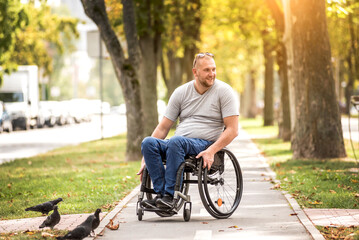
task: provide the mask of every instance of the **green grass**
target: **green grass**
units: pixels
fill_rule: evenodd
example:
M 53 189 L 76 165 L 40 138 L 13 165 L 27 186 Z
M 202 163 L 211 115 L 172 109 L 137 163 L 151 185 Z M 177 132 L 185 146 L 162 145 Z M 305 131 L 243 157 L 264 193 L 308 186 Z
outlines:
M 54 229 L 55 230 L 30 231 L 20 232 L 5 233 L 1 233 L 0 235 L 0 239 L 7 240 L 20 240 L 27 239 L 25 240 L 40 239 L 57 239 L 55 238 L 59 236 L 63 236 L 69 231 L 63 230 L 58 230 Z
M 332 159 L 320 160 L 316 159 L 298 160 L 292 160 L 292 152 L 290 149 L 290 142 L 285 142 L 274 137 L 261 138 L 264 132 L 269 136 L 275 136 L 278 131 L 276 127 L 263 127 L 262 120 L 258 118 L 257 119 L 245 120 L 241 119 L 240 123 L 245 130 L 249 133 L 263 154 L 268 160 L 271 167 L 276 173 L 278 178 L 281 182 L 280 188 L 288 192 L 294 196 L 302 207 L 315 208 L 359 208 L 359 188 L 358 165 L 353 159 L 353 153 L 349 141 L 345 141 L 345 145 L 349 158 L 341 159 Z M 359 149 L 355 149 L 358 156 Z
M 359 240 L 359 227 L 330 227 L 326 226 L 326 227 L 317 226 L 318 230 L 324 235 L 325 239 L 336 239 L 355 240 Z
M 25 208 L 50 200 L 62 197 L 64 201 L 59 204 L 59 210 L 60 214 L 70 214 L 94 212 L 98 208 L 102 208 L 103 211 L 110 211 L 116 204 L 120 200 L 130 192 L 133 188 L 139 184 L 139 179 L 136 173 L 140 166 L 140 161 L 134 162 L 124 162 L 126 139 L 126 135 L 121 135 L 116 137 L 85 143 L 75 146 L 70 146 L 62 148 L 34 157 L 26 159 L 21 159 L 0 165 L 0 215 L 2 220 L 32 217 L 36 217 L 42 214 L 35 212 L 24 212 Z

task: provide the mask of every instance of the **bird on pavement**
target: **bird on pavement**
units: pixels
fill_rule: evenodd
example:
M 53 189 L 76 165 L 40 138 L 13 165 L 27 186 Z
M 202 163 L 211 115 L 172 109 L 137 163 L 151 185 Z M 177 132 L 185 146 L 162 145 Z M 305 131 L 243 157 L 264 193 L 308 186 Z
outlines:
M 97 209 L 93 215 L 95 217 L 92 223 L 92 233 L 95 234 L 94 231 L 99 225 L 100 223 L 100 217 L 99 215 L 101 211 L 101 209 Z
M 25 211 L 35 211 L 40 212 L 47 215 L 50 211 L 52 211 L 55 205 L 56 205 L 64 199 L 61 198 L 57 198 L 59 199 L 54 200 L 39 204 L 40 205 L 33 206 L 25 209 Z
M 58 210 L 58 206 L 55 205 L 54 208 L 54 210 L 52 214 L 46 218 L 44 222 L 39 226 L 39 228 L 50 227 L 51 229 L 55 228 L 53 227 L 58 224 L 61 218 L 59 213 Z
M 84 222 L 79 225 L 74 229 L 66 234 L 65 236 L 61 237 L 57 237 L 57 240 L 72 239 L 82 239 L 86 237 L 91 234 L 92 228 L 92 224 L 95 217 L 94 215 L 90 215 Z

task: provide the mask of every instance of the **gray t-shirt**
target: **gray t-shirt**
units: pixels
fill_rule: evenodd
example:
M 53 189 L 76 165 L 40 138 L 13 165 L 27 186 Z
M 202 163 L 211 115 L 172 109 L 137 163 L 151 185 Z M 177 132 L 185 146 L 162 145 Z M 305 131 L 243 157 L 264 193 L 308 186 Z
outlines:
M 176 121 L 179 116 L 179 124 L 176 130 L 175 135 L 193 138 L 198 138 L 210 141 L 216 141 L 224 129 L 224 125 L 223 118 L 230 116 L 239 115 L 238 101 L 232 88 L 228 84 L 216 79 L 212 87 L 203 94 L 199 94 L 195 89 L 193 80 L 177 88 L 171 96 L 164 116 L 173 121 Z

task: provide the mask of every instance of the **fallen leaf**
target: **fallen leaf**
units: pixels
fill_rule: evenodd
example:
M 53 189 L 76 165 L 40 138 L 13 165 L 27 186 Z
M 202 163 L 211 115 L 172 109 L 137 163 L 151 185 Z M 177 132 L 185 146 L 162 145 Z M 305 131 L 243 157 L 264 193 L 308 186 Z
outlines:
M 10 182 L 7 186 L 10 190 L 12 186 Z
M 335 194 L 336 194 L 336 191 L 332 190 L 329 190 L 330 193 Z
M 224 232 L 224 230 L 218 230 L 218 232 Z
M 276 167 L 280 167 L 280 163 L 276 163 L 275 165 Z
M 208 222 L 200 222 L 203 224 L 208 224 Z
M 274 190 L 272 189 L 280 189 L 281 187 L 279 183 L 275 185 L 270 188 L 270 189 Z
M 359 197 L 359 193 L 357 193 L 353 196 L 358 197 Z
M 227 227 L 230 228 L 237 228 L 239 227 L 235 225 L 233 226 Z
M 32 162 L 30 161 L 28 161 L 28 165 L 32 165 Z
M 55 237 L 55 235 L 45 232 L 43 232 L 42 231 L 41 236 L 46 238 L 47 237 Z
M 289 215 L 294 216 L 299 215 L 296 213 L 293 213 Z
M 111 230 L 117 230 L 119 227 L 119 222 L 115 225 L 114 226 L 113 221 L 114 220 L 110 219 L 110 223 L 107 225 L 105 226 Z
M 319 205 L 323 203 L 319 201 L 313 201 L 315 202 L 308 201 L 308 203 L 314 205 Z
M 359 183 L 359 181 L 355 179 L 351 179 L 352 182 L 355 183 Z

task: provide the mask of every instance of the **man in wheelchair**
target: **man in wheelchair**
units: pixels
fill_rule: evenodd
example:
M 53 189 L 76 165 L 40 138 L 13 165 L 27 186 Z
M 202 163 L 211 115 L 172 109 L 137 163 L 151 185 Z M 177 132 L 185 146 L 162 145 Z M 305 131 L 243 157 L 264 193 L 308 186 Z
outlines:
M 141 149 L 143 156 L 140 170 L 137 174 L 142 176 L 143 171 L 146 166 L 152 181 L 153 188 L 157 195 L 155 198 L 148 200 L 142 200 L 141 206 L 147 208 L 160 208 L 167 209 L 172 207 L 174 203 L 173 197 L 177 170 L 187 155 L 194 155 L 198 158 L 202 157 L 203 161 L 203 167 L 210 169 L 214 161 L 214 154 L 230 143 L 238 134 L 238 120 L 239 110 L 238 103 L 233 90 L 228 84 L 216 79 L 216 66 L 213 54 L 207 52 L 205 53 L 200 53 L 195 56 L 192 69 L 195 79 L 177 88 L 171 96 L 164 116 L 150 137 L 147 137 L 143 140 Z M 179 123 L 176 129 L 175 135 L 169 139 L 164 140 L 172 126 L 176 121 L 179 116 Z M 167 160 L 164 167 L 163 159 Z

